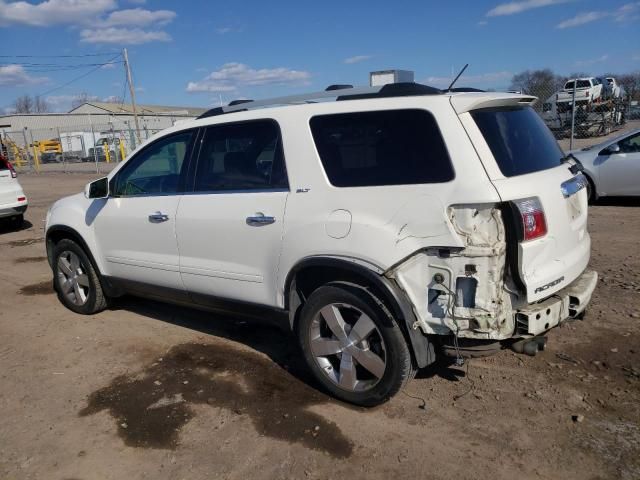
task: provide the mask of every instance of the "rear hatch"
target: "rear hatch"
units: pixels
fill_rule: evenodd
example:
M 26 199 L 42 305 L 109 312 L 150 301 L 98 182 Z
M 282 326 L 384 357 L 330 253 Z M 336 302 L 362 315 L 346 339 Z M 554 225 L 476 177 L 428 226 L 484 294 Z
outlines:
M 516 235 L 511 239 L 513 251 L 517 252 L 517 267 L 520 281 L 526 292 L 526 298 L 529 303 L 540 300 L 567 286 L 585 270 L 590 257 L 590 239 L 587 229 L 587 203 L 586 180 L 570 160 L 562 163 L 563 153 L 553 136 L 540 117 L 529 105 L 533 99 L 528 97 L 485 102 L 452 102 L 456 108 L 500 197 L 509 206 Z
M 13 176 L 12 171 L 7 162 L 0 156 L 0 206 L 8 204 L 12 204 L 17 202 L 17 191 L 16 187 L 18 183 Z

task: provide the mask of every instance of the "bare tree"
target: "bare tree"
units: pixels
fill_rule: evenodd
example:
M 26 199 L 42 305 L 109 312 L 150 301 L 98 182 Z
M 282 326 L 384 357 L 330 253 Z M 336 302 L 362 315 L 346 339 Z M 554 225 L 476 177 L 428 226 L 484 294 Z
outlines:
M 50 111 L 50 107 L 48 103 L 42 98 L 38 96 L 32 97 L 28 95 L 22 95 L 15 100 L 12 106 L 15 113 L 44 113 Z
M 623 87 L 625 91 L 627 96 L 632 100 L 640 100 L 640 71 L 630 73 L 616 76 L 617 81 Z
M 35 96 L 37 97 L 34 97 L 33 105 L 33 109 L 35 113 L 45 113 L 50 111 L 50 107 L 46 100 L 39 96 Z
M 22 95 L 16 99 L 12 105 L 15 113 L 33 113 L 34 109 L 33 100 L 29 95 Z
M 95 97 L 90 95 L 86 92 L 82 92 L 76 95 L 75 95 L 72 101 L 71 105 L 72 109 L 74 109 L 88 102 L 96 100 L 95 99 Z
M 525 71 L 513 76 L 511 83 L 510 89 L 521 91 L 526 94 L 538 97 L 541 100 L 536 104 L 539 106 L 551 95 L 561 88 L 564 83 L 564 79 L 557 75 L 549 69 Z

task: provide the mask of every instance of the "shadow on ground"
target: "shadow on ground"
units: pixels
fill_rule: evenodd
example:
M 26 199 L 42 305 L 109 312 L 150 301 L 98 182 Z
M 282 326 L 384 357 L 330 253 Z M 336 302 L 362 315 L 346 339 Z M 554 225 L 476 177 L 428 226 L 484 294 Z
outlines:
M 629 207 L 640 207 L 640 197 L 605 197 L 597 200 L 593 205 L 598 206 L 606 206 Z
M 148 448 L 173 449 L 179 445 L 179 430 L 196 415 L 191 405 L 198 404 L 222 408 L 233 415 L 246 416 L 259 434 L 327 453 L 337 458 L 346 458 L 352 454 L 353 444 L 335 423 L 312 411 L 309 407 L 332 402 L 365 414 L 367 410 L 342 404 L 322 393 L 305 365 L 295 337 L 289 332 L 286 318 L 241 318 L 219 315 L 142 299 L 127 297 L 120 300 L 115 307 L 206 334 L 212 337 L 210 342 L 181 344 L 175 346 L 138 372 L 117 377 L 107 386 L 92 393 L 80 415 L 86 416 L 105 410 L 116 420 L 119 435 L 128 446 Z M 465 372 L 452 368 L 451 362 L 443 360 L 419 372 L 418 378 L 437 376 L 456 382 Z M 221 342 L 221 338 L 237 343 Z
M 32 223 L 26 220 L 21 223 L 19 223 L 9 218 L 2 218 L 0 221 L 0 234 L 11 233 L 17 232 L 29 229 L 29 228 L 34 227 Z
M 117 308 L 123 309 L 241 344 L 237 345 L 214 338 L 208 343 L 187 343 L 174 346 L 140 371 L 115 378 L 109 385 L 91 394 L 81 416 L 90 415 L 106 409 L 117 422 L 118 433 L 126 444 L 134 447 L 172 449 L 178 447 L 180 429 L 196 415 L 191 405 L 199 404 L 222 408 L 231 414 L 248 418 L 259 434 L 325 452 L 336 458 L 346 458 L 352 454 L 353 444 L 335 423 L 312 411 L 310 407 L 335 401 L 318 390 L 304 366 L 292 336 L 260 319 L 236 319 L 135 298 L 121 299 Z M 212 442 L 216 441 L 214 426 Z

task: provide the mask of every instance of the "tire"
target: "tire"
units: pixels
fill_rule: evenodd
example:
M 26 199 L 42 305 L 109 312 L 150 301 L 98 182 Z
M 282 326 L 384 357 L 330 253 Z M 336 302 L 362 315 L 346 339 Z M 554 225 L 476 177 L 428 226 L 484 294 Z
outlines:
M 54 246 L 53 255 L 54 288 L 62 304 L 69 309 L 77 313 L 88 315 L 100 312 L 109 306 L 101 285 L 98 273 L 85 252 L 77 243 L 69 239 L 62 239 Z
M 588 175 L 584 174 L 587 180 L 587 188 L 588 202 L 589 204 L 593 204 L 595 203 L 597 199 L 595 186 L 592 180 Z
M 24 216 L 25 215 L 21 214 L 11 218 L 11 223 L 12 227 L 16 229 L 20 229 L 23 226 L 24 222 Z
M 301 311 L 297 332 L 304 357 L 310 369 L 325 390 L 341 400 L 357 405 L 371 407 L 385 402 L 400 390 L 415 374 L 408 345 L 397 323 L 383 303 L 367 290 L 355 285 L 343 283 L 335 283 L 320 287 L 311 294 Z

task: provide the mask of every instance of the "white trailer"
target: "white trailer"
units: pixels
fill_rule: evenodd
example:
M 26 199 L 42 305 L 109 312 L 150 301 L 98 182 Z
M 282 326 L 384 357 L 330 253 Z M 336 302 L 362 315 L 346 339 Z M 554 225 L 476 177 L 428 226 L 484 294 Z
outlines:
M 76 159 L 81 159 L 89 156 L 89 149 L 94 148 L 100 135 L 98 132 L 93 133 L 89 132 L 77 131 L 79 132 L 70 132 L 60 133 L 60 137 L 62 150 L 65 160 Z

